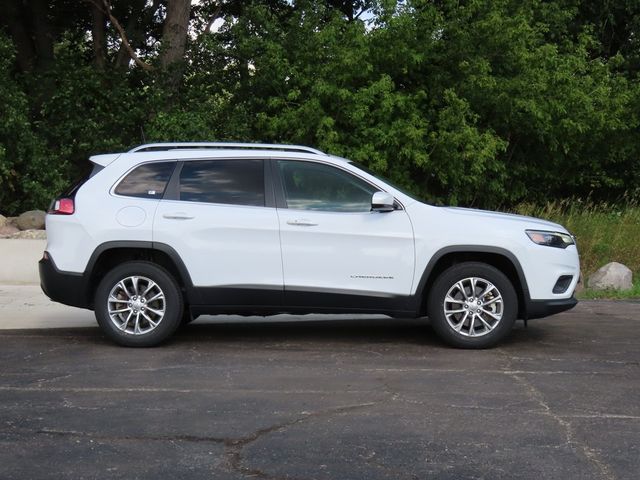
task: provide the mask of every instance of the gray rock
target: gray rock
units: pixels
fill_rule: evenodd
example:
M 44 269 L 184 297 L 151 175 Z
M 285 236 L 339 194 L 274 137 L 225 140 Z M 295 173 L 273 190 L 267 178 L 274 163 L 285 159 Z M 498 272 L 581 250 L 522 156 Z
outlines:
M 45 229 L 45 218 L 46 212 L 38 210 L 29 211 L 22 214 L 18 217 L 16 222 L 18 227 L 20 230 L 41 229 Z
M 11 225 L 7 224 L 7 225 L 0 227 L 0 238 L 5 238 L 18 232 L 19 232 L 19 229 Z
M 7 217 L 7 225 L 12 226 L 18 228 L 17 225 L 17 218 L 19 217 Z
M 0 228 L 4 227 L 7 223 L 7 218 L 0 214 Z
M 612 262 L 605 265 L 588 277 L 588 287 L 595 290 L 606 290 L 610 289 L 617 290 L 628 290 L 632 288 L 632 271 L 624 265 L 617 262 Z
M 8 238 L 15 239 L 45 239 L 47 238 L 45 230 L 30 229 L 30 230 L 19 231 L 9 236 Z

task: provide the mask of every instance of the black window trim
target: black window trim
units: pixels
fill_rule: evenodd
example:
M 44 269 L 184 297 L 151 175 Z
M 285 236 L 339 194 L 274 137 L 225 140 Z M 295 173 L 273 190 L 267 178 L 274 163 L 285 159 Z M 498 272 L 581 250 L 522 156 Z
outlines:
M 110 195 L 121 198 L 134 198 L 140 200 L 145 200 L 158 201 L 163 199 L 166 197 L 171 181 L 177 169 L 178 160 L 174 159 L 158 159 L 139 163 L 132 166 L 115 181 L 109 191 Z M 139 167 L 156 163 L 174 163 L 174 169 L 172 174 L 171 174 L 167 183 L 162 197 L 155 198 L 141 197 L 116 193 L 118 187 L 126 178 L 130 174 Z
M 210 157 L 179 159 L 166 158 L 142 162 L 132 166 L 116 180 L 110 190 L 110 195 L 122 198 L 135 198 L 141 200 L 157 201 L 162 200 L 179 201 L 179 179 L 184 163 L 196 161 L 229 160 L 262 160 L 264 168 L 265 207 L 230 204 L 220 204 L 208 203 L 208 205 L 220 205 L 256 208 L 277 208 L 288 209 L 284 192 L 284 187 L 280 173 L 277 168 L 277 160 L 293 161 L 319 164 L 335 168 L 355 177 L 377 189 L 378 191 L 389 192 L 378 185 L 352 171 L 335 164 L 315 159 L 283 157 L 228 157 Z M 141 166 L 154 163 L 176 163 L 175 167 L 166 187 L 162 198 L 156 198 L 134 197 L 115 193 L 115 189 L 132 171 Z M 317 212 L 349 214 L 356 214 L 364 212 L 343 212 L 327 210 L 319 211 Z M 394 196 L 395 203 L 398 210 L 404 210 L 404 205 Z
M 275 192 L 273 184 L 271 171 L 268 158 L 252 157 L 205 157 L 203 158 L 181 159 L 177 160 L 177 165 L 168 183 L 162 200 L 166 200 L 182 202 L 179 197 L 180 176 L 184 163 L 225 160 L 237 161 L 250 160 L 259 160 L 263 162 L 264 180 L 264 191 L 265 205 L 250 205 L 202 202 L 183 202 L 187 203 L 194 203 L 218 206 L 245 207 L 246 208 L 276 208 Z
M 177 200 L 179 196 L 179 181 L 184 162 L 182 161 L 177 161 L 177 165 L 168 183 L 162 200 Z
M 389 193 L 386 189 L 381 188 L 380 186 L 357 174 L 339 165 L 313 159 L 272 157 L 268 160 L 271 165 L 271 174 L 275 190 L 275 199 L 276 207 L 280 209 L 289 209 L 286 200 L 283 181 L 277 165 L 277 161 L 292 161 L 308 163 L 315 163 L 335 168 L 344 172 L 370 185 L 379 191 Z M 313 210 L 313 212 L 317 212 L 341 214 L 347 214 L 376 213 L 374 212 L 344 212 L 332 210 Z M 394 202 L 396 206 L 396 210 L 404 210 L 404 205 L 394 196 Z M 295 209 L 299 211 L 311 211 L 309 210 Z

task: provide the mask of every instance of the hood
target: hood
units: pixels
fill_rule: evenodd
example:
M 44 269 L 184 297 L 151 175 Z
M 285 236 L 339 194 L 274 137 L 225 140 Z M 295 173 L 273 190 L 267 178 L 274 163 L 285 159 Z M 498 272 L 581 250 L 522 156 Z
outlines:
M 457 207 L 437 207 L 439 208 L 453 214 L 457 214 L 467 216 L 472 216 L 476 218 L 479 216 L 505 221 L 514 221 L 523 224 L 527 224 L 528 228 L 536 228 L 561 232 L 567 232 L 567 230 L 561 225 L 542 219 L 521 215 L 497 212 L 476 209 Z

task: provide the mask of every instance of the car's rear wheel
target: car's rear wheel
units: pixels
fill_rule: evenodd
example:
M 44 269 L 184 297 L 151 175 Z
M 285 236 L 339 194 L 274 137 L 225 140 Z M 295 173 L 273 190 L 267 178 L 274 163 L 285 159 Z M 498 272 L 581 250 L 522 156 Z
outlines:
M 486 348 L 494 346 L 510 332 L 516 319 L 518 308 L 516 291 L 510 280 L 501 271 L 490 265 L 478 262 L 465 262 L 453 266 L 444 271 L 434 282 L 428 297 L 428 313 L 432 326 L 440 337 L 450 345 L 463 348 Z
M 149 262 L 128 262 L 113 269 L 104 276 L 97 288 L 95 298 L 95 313 L 98 323 L 107 336 L 118 344 L 126 346 L 148 347 L 157 345 L 172 335 L 181 323 L 183 312 L 183 301 L 181 292 L 174 278 L 164 268 Z

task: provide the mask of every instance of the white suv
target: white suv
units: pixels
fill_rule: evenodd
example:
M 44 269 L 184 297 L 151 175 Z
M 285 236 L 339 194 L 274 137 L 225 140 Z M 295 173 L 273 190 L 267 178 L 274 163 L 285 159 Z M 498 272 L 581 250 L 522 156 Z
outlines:
M 43 291 L 54 301 L 93 310 L 104 333 L 122 346 L 152 346 L 168 338 L 179 326 L 201 314 L 356 313 L 381 313 L 396 317 L 429 317 L 433 327 L 445 342 L 458 347 L 479 348 L 492 346 L 508 334 L 517 318 L 528 319 L 551 315 L 576 305 L 573 293 L 579 278 L 579 259 L 573 237 L 561 226 L 541 219 L 460 208 L 436 207 L 419 201 L 351 161 L 302 146 L 216 143 L 146 144 L 127 152 L 90 157 L 95 167 L 88 178 L 54 201 L 47 216 L 48 243 L 39 267 Z

